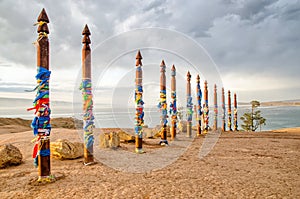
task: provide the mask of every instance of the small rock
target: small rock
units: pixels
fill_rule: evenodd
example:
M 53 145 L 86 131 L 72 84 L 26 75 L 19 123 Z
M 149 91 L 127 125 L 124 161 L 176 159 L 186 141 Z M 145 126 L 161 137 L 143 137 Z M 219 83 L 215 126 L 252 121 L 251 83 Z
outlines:
M 178 126 L 179 132 L 186 132 L 187 130 L 187 121 L 179 121 Z
M 118 133 L 114 132 L 111 132 L 110 135 L 109 145 L 111 148 L 115 148 L 120 146 L 120 139 Z
M 118 134 L 119 138 L 121 142 L 135 142 L 135 136 L 132 135 L 123 131 L 119 131 Z
M 0 145 L 0 168 L 2 168 L 13 165 L 18 165 L 22 163 L 22 155 L 19 149 L 11 144 L 3 144 L 5 145 Z
M 143 126 L 143 134 L 144 136 L 142 137 L 149 138 L 154 138 L 155 132 L 154 134 L 153 129 L 149 128 L 144 128 Z
M 75 142 L 71 142 L 66 139 L 59 139 L 55 142 L 51 142 L 50 145 L 51 155 L 53 158 L 62 160 L 65 159 L 74 159 L 82 157 L 84 153 L 83 148 L 84 150 L 84 146 L 83 143 Z
M 153 133 L 154 136 L 152 137 L 156 138 L 160 138 L 161 137 L 162 129 L 160 125 L 157 125 L 153 130 L 152 129 Z M 170 128 L 169 124 L 166 128 L 167 132 L 167 137 L 171 137 Z
M 101 148 L 116 148 L 120 146 L 120 138 L 118 133 L 116 132 L 112 132 L 110 133 L 101 133 L 99 137 L 100 141 L 99 146 Z
M 99 147 L 102 148 L 109 148 L 109 142 L 110 138 L 109 133 L 100 133 L 99 138 L 100 144 L 99 142 Z

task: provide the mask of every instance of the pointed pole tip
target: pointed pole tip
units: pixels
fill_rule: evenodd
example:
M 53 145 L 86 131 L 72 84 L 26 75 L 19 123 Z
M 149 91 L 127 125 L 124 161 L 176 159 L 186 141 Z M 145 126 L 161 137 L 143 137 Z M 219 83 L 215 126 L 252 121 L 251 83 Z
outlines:
M 82 35 L 91 35 L 90 31 L 87 24 L 86 24 L 82 32 Z
M 190 81 L 191 75 L 189 71 L 187 73 L 187 77 L 188 81 Z
M 142 56 L 140 52 L 140 50 L 138 50 L 138 52 L 136 56 L 136 66 L 142 66 L 142 62 L 141 59 L 142 61 Z
M 165 66 L 165 64 L 164 60 L 162 60 L 160 66 Z
M 176 70 L 175 65 L 173 63 L 171 70 L 174 71 Z
M 142 59 L 142 56 L 140 50 L 138 50 L 138 52 L 136 56 L 136 59 Z
M 44 8 L 43 8 L 41 12 L 38 17 L 38 21 L 37 19 L 38 22 L 43 21 L 47 23 L 49 23 L 49 19 L 46 12 Z

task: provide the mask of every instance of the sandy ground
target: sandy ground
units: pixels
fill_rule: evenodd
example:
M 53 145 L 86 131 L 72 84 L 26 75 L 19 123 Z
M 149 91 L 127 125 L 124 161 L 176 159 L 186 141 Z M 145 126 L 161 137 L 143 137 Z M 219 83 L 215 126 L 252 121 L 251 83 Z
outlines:
M 33 182 L 38 176 L 37 170 L 33 166 L 31 155 L 33 144 L 29 143 L 33 137 L 31 131 L 16 133 L 0 134 L 0 144 L 11 143 L 21 149 L 24 162 L 18 166 L 0 169 L 0 198 L 135 198 L 300 198 L 300 128 L 286 129 L 273 132 L 248 133 L 242 132 L 226 132 L 219 135 L 215 145 L 206 157 L 201 157 L 201 148 L 207 140 L 208 135 L 191 140 L 178 159 L 162 167 L 137 173 L 121 169 L 117 170 L 104 164 L 102 160 L 98 160 L 97 164 L 84 167 L 82 158 L 74 160 L 51 160 L 51 173 L 60 178 L 56 182 L 44 185 L 37 185 Z M 129 156 L 136 155 L 136 160 L 143 160 L 145 165 L 161 161 L 161 156 L 166 157 L 182 143 L 187 142 L 183 135 L 179 136 L 177 143 L 171 143 L 169 147 L 154 147 L 158 140 L 147 140 L 144 146 L 147 153 L 138 155 L 131 152 L 133 144 L 123 144 L 119 150 L 110 150 L 114 153 L 128 152 Z M 81 141 L 77 130 L 57 128 L 52 130 L 51 141 L 60 138 L 66 138 L 73 141 Z M 158 150 L 163 150 L 160 157 L 154 155 L 146 161 L 140 157 L 150 156 Z

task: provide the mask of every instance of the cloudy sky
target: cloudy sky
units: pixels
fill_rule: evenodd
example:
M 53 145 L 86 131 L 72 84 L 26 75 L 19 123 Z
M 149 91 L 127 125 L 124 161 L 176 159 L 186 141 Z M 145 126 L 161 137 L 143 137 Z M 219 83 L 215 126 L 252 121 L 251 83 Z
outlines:
M 34 24 L 41 10 L 45 8 L 49 18 L 51 65 L 52 75 L 51 80 L 52 96 L 53 100 L 72 101 L 78 85 L 80 72 L 82 28 L 87 23 L 92 33 L 93 65 L 96 76 L 95 89 L 96 96 L 104 103 L 115 94 L 105 94 L 106 91 L 121 93 L 120 88 L 128 82 L 134 86 L 130 79 L 134 78 L 134 69 L 136 49 L 142 49 L 144 68 L 148 66 L 150 76 L 159 77 L 159 69 L 153 73 L 156 63 L 158 68 L 162 57 L 169 68 L 174 62 L 178 69 L 179 78 L 183 79 L 179 84 L 179 88 L 183 94 L 185 84 L 184 79 L 186 70 L 191 70 L 194 78 L 199 72 L 203 79 L 207 79 L 211 90 L 214 81 L 219 85 L 238 93 L 239 100 L 247 102 L 254 99 L 262 101 L 300 99 L 300 83 L 299 79 L 300 67 L 300 0 L 234 0 L 188 1 L 158 0 L 151 1 L 115 0 L 106 1 L 94 0 L 51 0 L 47 1 L 17 0 L 0 0 L 0 97 L 15 97 L 33 99 L 33 93 L 25 93 L 23 89 L 29 89 L 34 87 L 36 68 L 36 50 L 33 44 L 37 37 L 36 28 Z M 144 82 L 152 91 L 155 84 L 160 80 L 153 78 Z M 217 78 L 214 80 L 209 77 L 209 71 Z M 193 55 L 196 49 L 198 57 Z M 204 60 L 210 58 L 210 64 Z M 197 63 L 196 58 L 203 59 Z M 169 37 L 164 34 L 173 35 Z M 148 93 L 148 97 L 153 96 Z

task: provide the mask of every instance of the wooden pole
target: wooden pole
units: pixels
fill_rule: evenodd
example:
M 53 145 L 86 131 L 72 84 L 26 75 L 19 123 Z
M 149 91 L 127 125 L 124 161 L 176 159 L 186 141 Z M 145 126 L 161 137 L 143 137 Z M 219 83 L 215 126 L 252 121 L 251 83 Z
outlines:
M 192 131 L 192 122 L 193 112 L 193 108 L 191 92 L 191 85 L 190 81 L 191 79 L 191 75 L 189 71 L 188 70 L 187 77 L 187 132 L 186 136 L 189 137 L 191 137 Z
M 231 93 L 229 89 L 228 91 L 228 125 L 229 131 L 232 131 L 232 120 L 231 105 Z
M 200 84 L 200 78 L 199 73 L 196 78 L 196 83 L 197 83 L 196 87 L 197 99 L 197 112 L 196 116 L 197 124 L 197 136 L 200 136 L 201 134 L 201 123 L 202 109 L 201 105 L 202 95 Z
M 208 91 L 207 82 L 205 79 L 204 86 L 204 104 L 203 106 L 204 112 L 203 116 L 204 114 L 204 131 L 207 132 L 208 132 L 209 128 L 209 114 L 208 99 Z
M 160 99 L 159 106 L 161 113 L 161 139 L 160 144 L 162 145 L 166 145 L 168 144 L 167 137 L 167 116 L 168 118 L 167 111 L 166 92 L 166 78 L 165 74 L 166 68 L 164 60 L 163 59 L 160 65 L 161 70 L 160 71 L 161 75 L 160 76 Z
M 176 137 L 177 118 L 177 110 L 176 87 L 176 69 L 174 65 L 173 64 L 171 71 L 171 101 L 170 105 L 171 123 L 171 127 L 170 132 L 171 134 L 171 138 L 173 141 Z
M 143 104 L 144 104 L 143 99 L 143 95 L 142 76 L 142 57 L 140 52 L 139 50 L 136 56 L 136 77 L 135 84 L 136 82 L 135 95 L 135 107 L 136 111 L 135 122 L 135 136 L 136 134 L 135 141 L 135 148 L 136 146 L 135 152 L 138 153 L 144 153 L 143 149 L 142 149 L 143 129 L 142 130 L 144 123 L 144 118 L 143 120 L 144 115 Z
M 226 114 L 225 99 L 225 95 L 224 88 L 222 88 L 222 131 L 225 132 L 226 130 L 226 122 L 225 117 L 226 119 Z
M 217 87 L 215 83 L 214 88 L 214 130 L 217 130 L 218 126 L 217 125 L 218 109 L 217 98 Z
M 91 51 L 90 44 L 91 42 L 89 37 L 91 34 L 89 29 L 87 25 L 86 24 L 82 32 L 83 37 L 82 41 L 83 45 L 82 50 L 82 81 L 80 89 L 82 90 L 83 102 L 83 120 L 84 142 L 84 164 L 87 165 L 94 163 L 93 150 L 94 137 L 93 132 L 94 125 L 93 106 L 92 94 L 91 71 Z
M 238 131 L 238 120 L 237 105 L 237 96 L 235 92 L 234 95 L 234 131 Z
M 43 180 L 49 181 L 51 173 L 50 162 L 50 129 L 51 131 L 50 122 L 50 114 L 49 87 L 49 80 L 50 76 L 49 65 L 49 43 L 48 36 L 49 32 L 47 24 L 49 20 L 45 10 L 43 8 L 37 20 L 38 28 L 37 33 L 39 34 L 37 42 L 37 62 L 38 72 L 41 73 L 43 69 L 46 69 L 45 72 L 49 72 L 48 80 L 44 85 L 40 85 L 38 92 L 48 92 L 48 97 L 42 97 L 36 102 L 38 106 L 37 122 L 38 128 L 38 135 L 40 140 L 38 148 L 40 153 L 38 156 L 38 169 L 39 177 L 38 181 L 45 181 Z M 49 129 L 44 127 L 41 123 L 43 119 L 49 117 L 48 124 Z M 37 82 L 42 81 L 43 77 L 41 77 Z

